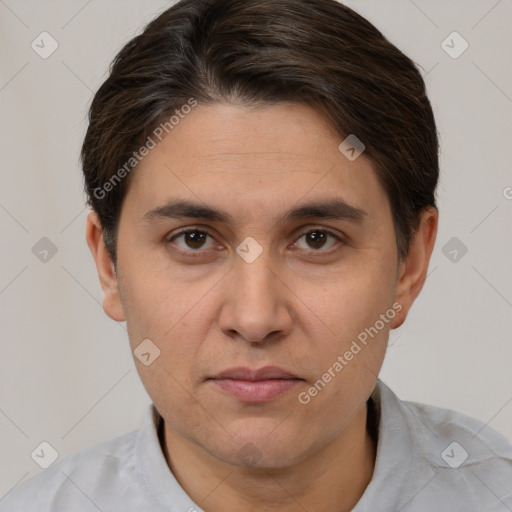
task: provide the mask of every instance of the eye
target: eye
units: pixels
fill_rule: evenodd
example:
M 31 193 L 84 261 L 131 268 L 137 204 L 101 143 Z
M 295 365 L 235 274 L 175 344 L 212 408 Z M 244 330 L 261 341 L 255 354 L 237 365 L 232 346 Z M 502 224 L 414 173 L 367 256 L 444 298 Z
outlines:
M 201 253 L 206 251 L 215 247 L 215 239 L 209 232 L 201 229 L 192 228 L 184 229 L 166 239 L 166 244 L 174 244 L 182 252 L 189 253 Z M 316 252 L 329 252 L 328 249 L 332 248 L 338 242 L 343 242 L 342 238 L 335 234 L 325 229 L 313 229 L 306 232 L 302 233 L 293 246 L 305 251 Z M 306 246 L 300 244 L 300 239 L 304 239 Z M 209 245 L 207 240 L 210 239 Z M 332 242 L 328 245 L 329 240 Z M 180 243 L 176 242 L 180 239 Z
M 302 234 L 299 238 L 297 242 L 295 242 L 294 246 L 299 246 L 299 249 L 310 250 L 312 247 L 314 252 L 318 252 L 321 248 L 325 249 L 325 245 L 329 239 L 333 242 L 326 248 L 329 249 L 336 245 L 336 242 L 342 242 L 342 239 L 340 237 L 329 231 L 321 229 L 314 229 L 306 232 Z M 303 237 L 308 247 L 300 247 L 299 242 Z M 329 252 L 325 250 L 324 252 Z
M 199 249 L 205 250 L 213 248 L 212 242 L 209 247 L 207 244 L 205 248 L 205 241 L 210 237 L 213 243 L 213 237 L 206 231 L 193 228 L 191 229 L 183 229 L 178 233 L 167 239 L 167 243 L 174 243 L 179 248 L 188 252 L 200 252 Z M 174 241 L 182 238 L 182 245 Z

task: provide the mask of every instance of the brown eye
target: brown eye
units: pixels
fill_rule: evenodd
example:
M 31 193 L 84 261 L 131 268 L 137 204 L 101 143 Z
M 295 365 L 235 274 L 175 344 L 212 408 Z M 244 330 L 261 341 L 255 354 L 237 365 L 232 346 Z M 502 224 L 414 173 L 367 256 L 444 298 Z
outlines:
M 315 229 L 316 230 L 311 230 L 301 235 L 300 239 L 304 238 L 304 239 L 308 247 L 300 247 L 297 241 L 295 245 L 299 246 L 300 249 L 308 250 L 313 249 L 314 251 L 318 251 L 322 249 L 326 249 L 325 246 L 329 239 L 330 239 L 334 242 L 326 248 L 329 249 L 336 245 L 336 242 L 341 240 L 339 237 L 330 232 L 325 230 Z
M 208 237 L 212 238 L 210 234 L 205 231 L 194 229 L 190 229 L 188 230 L 184 230 L 170 238 L 168 241 L 170 243 L 174 243 L 181 249 L 186 251 L 191 250 L 194 252 L 201 250 L 205 250 L 212 247 L 205 247 L 205 242 L 207 241 Z M 182 244 L 175 242 L 181 238 Z

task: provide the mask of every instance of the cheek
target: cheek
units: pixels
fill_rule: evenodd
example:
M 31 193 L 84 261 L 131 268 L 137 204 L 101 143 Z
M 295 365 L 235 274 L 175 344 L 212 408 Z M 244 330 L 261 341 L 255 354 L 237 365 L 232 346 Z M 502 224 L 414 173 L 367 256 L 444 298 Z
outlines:
M 197 379 L 196 361 L 203 337 L 202 326 L 193 321 L 197 297 L 194 293 L 195 302 L 187 300 L 182 291 L 175 287 L 171 289 L 162 279 L 151 279 L 139 273 L 128 282 L 124 282 L 121 294 L 126 313 L 129 340 L 138 374 L 148 394 L 158 409 L 168 420 L 190 417 L 186 427 L 199 428 L 201 422 L 195 426 L 195 418 L 200 416 L 200 411 L 196 411 L 197 402 L 193 397 L 193 384 Z M 137 348 L 143 340 L 151 339 L 151 363 L 147 365 L 137 357 Z M 153 353 L 157 355 L 153 360 Z
M 336 436 L 355 415 L 371 394 L 383 363 L 387 347 L 390 323 L 395 311 L 392 307 L 384 308 L 376 307 L 369 312 L 367 302 L 361 301 L 365 308 L 358 308 L 357 301 L 337 316 L 336 335 L 324 339 L 318 338 L 318 345 L 323 344 L 322 348 L 314 347 L 315 359 L 320 370 L 300 396 L 300 402 L 309 413 L 309 417 L 315 417 L 319 420 L 315 424 L 319 435 Z M 385 319 L 381 319 L 381 313 Z
M 317 388 L 312 390 L 313 395 L 318 392 L 317 406 L 323 405 L 328 409 L 334 408 L 340 412 L 350 410 L 372 390 L 384 359 L 391 323 L 397 312 L 394 306 L 394 269 L 391 258 L 375 258 L 371 265 L 367 259 L 359 264 L 354 264 L 330 283 L 319 288 L 314 293 L 312 287 L 304 289 L 304 297 L 310 297 L 309 305 L 321 320 L 319 330 L 314 333 L 309 331 L 309 345 L 308 350 L 315 357 L 319 382 Z M 317 413 L 323 414 L 323 410 L 320 406 Z
M 197 285 L 180 280 L 175 269 L 169 268 L 160 268 L 141 258 L 135 258 L 131 261 L 125 261 L 120 271 L 119 281 L 120 295 L 127 318 L 127 323 L 131 324 L 133 334 L 149 337 L 153 336 L 157 340 L 163 344 L 165 340 L 174 330 L 179 328 L 180 320 L 186 316 L 188 312 L 192 313 L 201 291 L 196 289 Z
M 211 325 L 209 310 L 202 297 L 208 298 L 207 292 L 212 288 L 205 282 L 196 282 L 175 278 L 176 272 L 134 265 L 125 267 L 125 278 L 120 278 L 120 293 L 126 318 L 131 349 L 136 350 L 142 340 L 149 339 L 157 347 L 158 357 L 148 367 L 135 360 L 140 377 L 151 396 L 178 397 L 183 394 L 183 388 L 190 389 L 197 378 L 197 364 L 204 339 L 206 338 Z
M 393 266 L 379 259 L 370 264 L 362 261 L 345 267 L 339 272 L 333 272 L 328 280 L 324 281 L 321 286 L 316 286 L 303 277 L 302 286 L 297 287 L 297 295 L 304 298 L 304 302 L 315 312 L 324 325 L 328 327 L 333 337 L 346 340 L 354 337 L 366 328 L 371 326 L 393 305 L 395 280 Z

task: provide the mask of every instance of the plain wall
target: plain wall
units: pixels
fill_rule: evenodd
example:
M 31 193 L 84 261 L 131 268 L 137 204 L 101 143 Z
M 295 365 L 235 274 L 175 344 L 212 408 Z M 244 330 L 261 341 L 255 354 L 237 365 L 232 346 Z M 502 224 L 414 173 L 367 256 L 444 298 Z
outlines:
M 59 458 L 138 428 L 150 400 L 139 380 L 129 347 L 125 325 L 108 319 L 102 309 L 102 295 L 94 264 L 85 241 L 86 208 L 78 156 L 86 128 L 86 115 L 92 96 L 106 77 L 109 64 L 120 48 L 170 3 L 160 0 L 61 1 L 8 0 L 0 3 L 0 30 L 2 61 L 0 70 L 1 160 L 0 214 L 1 238 L 0 312 L 1 316 L 0 399 L 0 497 L 23 480 L 41 471 L 29 455 L 44 440 L 59 452 Z M 360 0 L 346 3 L 365 16 L 422 68 L 439 127 L 441 147 L 441 179 L 438 192 L 440 225 L 428 279 L 404 326 L 393 332 L 381 377 L 401 398 L 455 409 L 481 420 L 512 439 L 512 228 L 511 123 L 512 90 L 511 69 L 511 1 Z M 455 30 L 470 44 L 467 50 L 455 60 L 446 53 L 440 44 Z M 31 43 L 45 30 L 58 42 L 58 49 L 45 60 L 31 48 Z M 46 262 L 39 261 L 32 249 L 43 236 L 49 238 L 58 251 Z M 452 248 L 442 249 L 454 236 L 468 251 L 455 262 L 449 258 Z

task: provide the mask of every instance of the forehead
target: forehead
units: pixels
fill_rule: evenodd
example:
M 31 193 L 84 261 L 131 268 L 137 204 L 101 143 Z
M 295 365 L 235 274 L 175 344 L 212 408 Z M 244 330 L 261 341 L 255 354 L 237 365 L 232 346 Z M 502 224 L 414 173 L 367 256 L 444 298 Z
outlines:
M 252 217 L 272 211 L 284 211 L 283 207 L 337 198 L 357 209 L 363 210 L 386 207 L 387 199 L 374 171 L 372 163 L 364 154 L 352 161 L 345 157 L 337 148 L 343 139 L 324 118 L 321 114 L 308 106 L 295 104 L 279 104 L 256 109 L 227 104 L 199 105 L 183 118 L 141 162 L 133 174 L 127 195 L 137 197 L 137 203 L 148 208 L 166 204 L 170 197 L 181 198 L 210 205 L 222 205 L 222 211 L 233 210 L 233 215 Z

